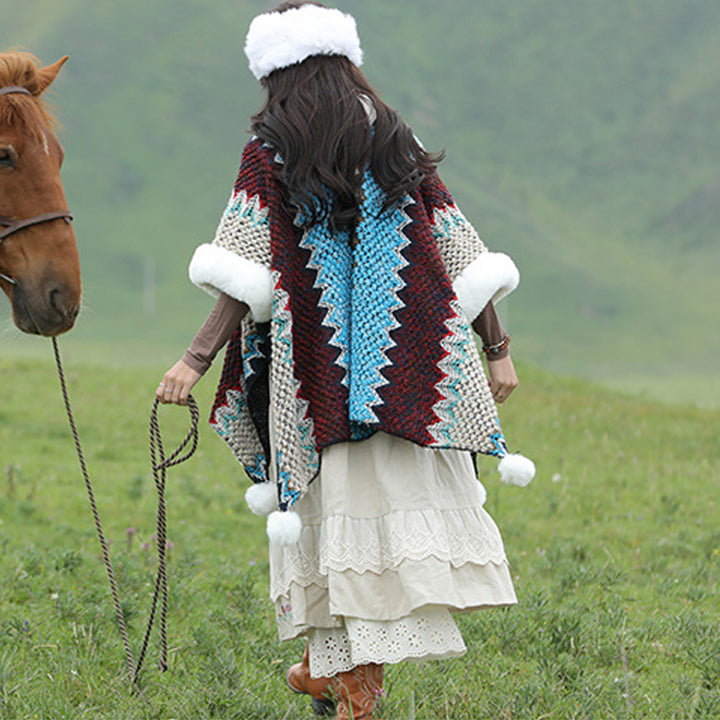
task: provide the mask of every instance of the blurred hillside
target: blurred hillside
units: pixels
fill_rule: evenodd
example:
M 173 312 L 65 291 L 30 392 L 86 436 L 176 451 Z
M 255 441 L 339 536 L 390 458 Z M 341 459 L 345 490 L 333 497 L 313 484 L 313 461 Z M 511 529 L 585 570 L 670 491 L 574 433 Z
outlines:
M 343 0 L 337 5 L 356 16 L 366 55 L 365 73 L 392 106 L 398 107 L 428 147 L 448 150 L 441 172 L 462 207 L 491 247 L 512 254 L 521 269 L 524 282 L 503 311 L 517 355 L 557 371 L 632 382 L 634 377 L 655 377 L 660 384 L 679 369 L 699 379 L 687 392 L 699 398 L 704 377 L 717 374 L 720 247 L 720 4 L 713 0 L 514 0 L 457 0 L 449 5 L 421 0 Z M 57 84 L 55 102 L 64 126 L 65 182 L 81 245 L 86 291 L 86 311 L 68 343 L 118 343 L 127 348 L 183 347 L 211 305 L 208 298 L 188 284 L 185 268 L 195 246 L 211 238 L 233 180 L 250 117 L 262 98 L 241 50 L 249 19 L 275 4 L 248 0 L 122 0 L 1 0 L 0 49 L 22 46 L 49 62 L 66 53 L 72 56 Z M 7 347 L 23 343 L 7 332 L 0 340 Z

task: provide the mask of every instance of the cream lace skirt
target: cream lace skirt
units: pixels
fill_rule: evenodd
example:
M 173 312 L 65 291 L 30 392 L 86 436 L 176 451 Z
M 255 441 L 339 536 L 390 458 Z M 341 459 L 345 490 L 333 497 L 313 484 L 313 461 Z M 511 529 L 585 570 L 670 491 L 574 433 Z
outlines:
M 331 676 L 365 663 L 392 663 L 407 659 L 441 658 L 462 655 L 466 648 L 450 611 L 514 604 L 516 599 L 500 534 L 493 520 L 483 508 L 484 491 L 476 478 L 470 454 L 457 451 L 435 451 L 379 432 L 365 441 L 332 446 L 323 452 L 320 474 L 295 509 L 302 516 L 303 528 L 299 544 L 285 548 L 270 543 L 271 590 L 281 641 L 304 635 L 309 641 L 311 675 Z

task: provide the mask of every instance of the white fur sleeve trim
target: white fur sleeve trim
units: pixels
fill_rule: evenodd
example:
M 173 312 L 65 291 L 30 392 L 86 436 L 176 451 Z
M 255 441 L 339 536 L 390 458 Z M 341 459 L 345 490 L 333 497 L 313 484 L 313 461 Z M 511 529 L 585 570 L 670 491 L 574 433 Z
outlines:
M 196 249 L 189 267 L 189 275 L 192 282 L 216 298 L 222 292 L 248 305 L 256 322 L 265 322 L 270 319 L 273 287 L 271 271 L 263 265 L 243 258 L 224 248 L 209 244 L 203 244 Z
M 520 276 L 517 268 L 511 258 L 505 254 L 487 252 L 480 255 L 457 276 L 453 284 L 454 291 L 468 318 L 473 321 L 491 300 L 496 302 L 512 292 L 518 286 Z

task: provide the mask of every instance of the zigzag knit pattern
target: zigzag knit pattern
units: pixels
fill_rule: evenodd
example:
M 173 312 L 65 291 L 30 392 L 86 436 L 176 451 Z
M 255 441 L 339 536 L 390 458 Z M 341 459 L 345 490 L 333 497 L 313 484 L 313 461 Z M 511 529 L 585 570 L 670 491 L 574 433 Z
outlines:
M 398 209 L 383 214 L 384 194 L 368 170 L 365 174 L 363 189 L 365 201 L 356 232 L 357 243 L 354 249 L 351 276 L 352 293 L 350 303 L 351 345 L 351 371 L 349 415 L 355 434 L 366 435 L 356 426 L 363 425 L 373 427 L 380 422 L 374 409 L 384 404 L 379 391 L 388 383 L 384 371 L 392 362 L 387 355 L 396 344 L 392 333 L 401 327 L 395 313 L 406 305 L 397 294 L 406 286 L 400 273 L 409 264 L 402 251 L 411 243 L 404 231 L 411 221 L 404 208 L 414 202 L 409 196 Z
M 362 439 L 380 430 L 425 446 L 497 454 L 502 437 L 494 405 L 469 325 L 454 293 L 451 281 L 486 249 L 435 173 L 394 210 L 383 212 L 384 195 L 369 171 L 364 174 L 362 210 L 352 244 L 349 232 L 333 233 L 325 222 L 303 231 L 284 208 L 282 190 L 276 175 L 277 161 L 273 150 L 255 138 L 246 145 L 237 181 L 214 243 L 271 269 L 275 284 L 271 321 L 260 326 L 246 321 L 230 342 L 210 421 L 256 482 L 269 478 L 268 463 L 275 463 L 280 509 L 286 509 L 300 498 L 318 471 L 321 450 L 333 443 Z M 270 431 L 276 456 L 270 456 Z

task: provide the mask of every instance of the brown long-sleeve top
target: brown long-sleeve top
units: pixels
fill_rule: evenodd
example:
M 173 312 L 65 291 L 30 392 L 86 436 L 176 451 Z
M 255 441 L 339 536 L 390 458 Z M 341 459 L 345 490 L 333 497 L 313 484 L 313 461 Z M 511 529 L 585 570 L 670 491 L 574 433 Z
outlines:
M 219 299 L 205 322 L 201 327 L 181 360 L 191 368 L 202 375 L 207 371 L 218 352 L 230 339 L 248 310 L 248 305 L 221 292 Z M 485 346 L 495 345 L 501 342 L 506 335 L 491 301 L 472 323 L 474 330 L 481 338 Z M 496 361 L 507 357 L 509 351 L 507 348 L 495 354 L 487 357 L 489 361 Z

